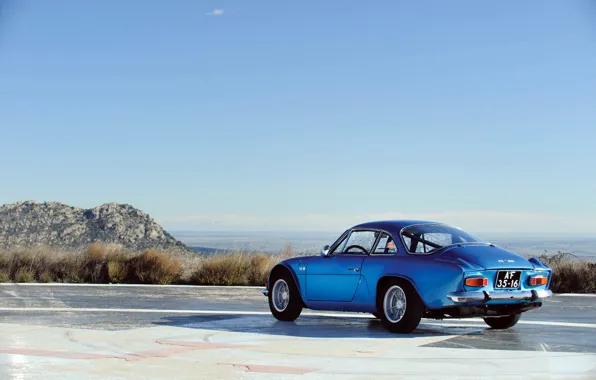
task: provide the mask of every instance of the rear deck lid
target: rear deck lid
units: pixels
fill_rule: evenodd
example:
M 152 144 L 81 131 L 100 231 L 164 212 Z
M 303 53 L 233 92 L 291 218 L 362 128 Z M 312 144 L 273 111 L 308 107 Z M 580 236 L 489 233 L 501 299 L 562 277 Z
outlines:
M 486 244 L 464 243 L 465 244 L 451 246 L 446 248 L 441 255 L 442 258 L 456 259 L 460 258 L 466 261 L 480 266 L 486 269 L 533 269 L 534 267 L 530 262 L 523 257 L 510 251 L 504 249 L 493 245 Z

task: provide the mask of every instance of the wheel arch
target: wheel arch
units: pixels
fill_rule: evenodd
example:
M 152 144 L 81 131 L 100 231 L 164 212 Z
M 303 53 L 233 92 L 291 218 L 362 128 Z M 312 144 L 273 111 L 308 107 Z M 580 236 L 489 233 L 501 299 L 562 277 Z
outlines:
M 419 290 L 416 286 L 414 281 L 406 276 L 398 275 L 384 275 L 378 279 L 375 290 L 375 302 L 378 308 L 380 300 L 381 295 L 380 290 L 388 282 L 397 280 L 403 284 L 412 288 L 416 293 L 418 297 L 421 301 L 425 308 L 427 308 L 427 306 L 423 299 Z
M 297 289 L 300 297 L 301 304 L 305 307 L 307 307 L 302 297 L 301 284 L 294 270 L 289 266 L 284 263 L 277 263 L 271 270 L 267 279 L 267 289 L 271 290 L 271 280 L 272 276 L 278 273 L 284 273 L 289 274 L 292 278 Z

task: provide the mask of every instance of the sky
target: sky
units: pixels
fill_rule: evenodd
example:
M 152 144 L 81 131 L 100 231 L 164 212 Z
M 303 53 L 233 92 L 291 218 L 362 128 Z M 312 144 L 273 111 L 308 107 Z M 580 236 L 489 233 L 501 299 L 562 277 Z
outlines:
M 592 1 L 531 0 L 522 2 L 438 1 L 286 1 L 26 0 L 0 0 L 0 204 L 29 200 L 56 201 L 88 209 L 108 202 L 126 203 L 143 210 L 169 230 L 342 230 L 363 220 L 404 218 L 427 219 L 451 223 L 473 232 L 560 233 L 596 234 L 596 4 Z

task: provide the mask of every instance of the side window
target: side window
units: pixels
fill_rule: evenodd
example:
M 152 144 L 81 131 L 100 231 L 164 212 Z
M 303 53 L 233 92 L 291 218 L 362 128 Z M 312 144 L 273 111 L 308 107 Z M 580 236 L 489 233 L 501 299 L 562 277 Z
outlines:
M 374 254 L 392 254 L 397 253 L 397 248 L 395 242 L 391 236 L 386 233 L 382 233 L 380 237 L 379 241 L 375 249 Z
M 344 248 L 343 253 L 348 254 L 368 254 L 371 250 L 376 239 L 376 235 L 375 231 L 353 231 L 350 235 Z

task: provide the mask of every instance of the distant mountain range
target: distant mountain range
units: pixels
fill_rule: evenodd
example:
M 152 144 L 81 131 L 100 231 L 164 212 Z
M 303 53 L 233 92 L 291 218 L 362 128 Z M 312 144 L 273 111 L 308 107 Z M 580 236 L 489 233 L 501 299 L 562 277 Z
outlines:
M 37 246 L 46 246 L 72 249 L 95 242 L 119 244 L 125 249 L 136 250 L 143 250 L 148 248 L 190 250 L 185 244 L 179 241 L 167 232 L 147 214 L 127 204 L 107 203 L 92 209 L 83 209 L 56 202 L 46 202 L 26 201 L 12 204 L 6 204 L 0 207 L 0 248 L 4 249 Z

